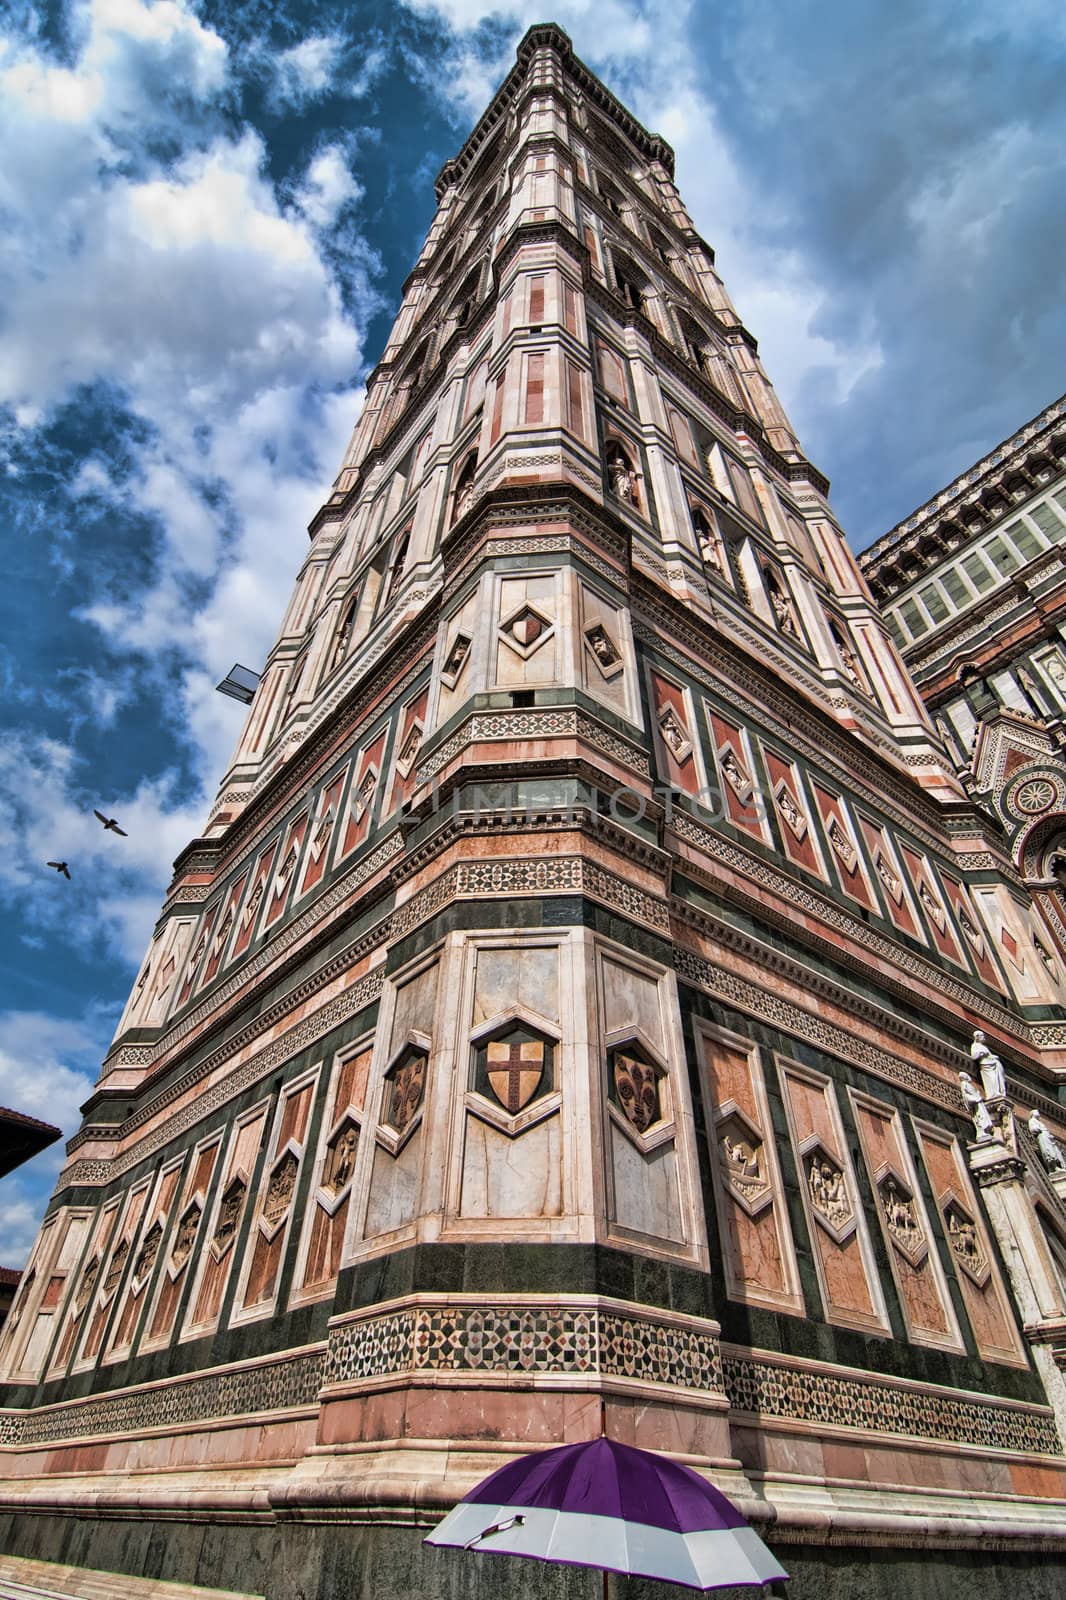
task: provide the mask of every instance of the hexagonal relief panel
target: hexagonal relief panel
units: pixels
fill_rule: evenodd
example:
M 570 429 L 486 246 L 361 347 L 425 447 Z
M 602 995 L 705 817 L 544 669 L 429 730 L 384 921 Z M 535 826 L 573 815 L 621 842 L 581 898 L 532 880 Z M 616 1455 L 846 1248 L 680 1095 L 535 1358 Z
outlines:
M 944 1217 L 947 1240 L 956 1263 L 974 1282 L 981 1286 L 989 1279 L 990 1265 L 978 1230 L 973 1218 L 956 1199 L 951 1198 L 944 1207 Z
M 719 1120 L 716 1131 L 721 1174 L 733 1196 L 749 1215 L 756 1216 L 771 1202 L 773 1195 L 767 1167 L 767 1158 L 762 1137 L 755 1125 L 735 1105 Z
M 554 1044 L 548 1037 L 523 1022 L 515 1021 L 477 1043 L 475 1054 L 475 1089 L 487 1099 L 494 1099 L 509 1116 L 513 1117 L 554 1086 Z
M 900 1174 L 890 1167 L 884 1167 L 878 1175 L 875 1185 L 879 1205 L 886 1228 L 894 1245 L 914 1266 L 918 1266 L 928 1253 L 928 1243 L 912 1191 Z
M 810 1205 L 816 1220 L 838 1244 L 843 1244 L 855 1229 L 856 1223 L 855 1211 L 845 1172 L 840 1162 L 821 1144 L 816 1142 L 803 1152 L 804 1173 Z

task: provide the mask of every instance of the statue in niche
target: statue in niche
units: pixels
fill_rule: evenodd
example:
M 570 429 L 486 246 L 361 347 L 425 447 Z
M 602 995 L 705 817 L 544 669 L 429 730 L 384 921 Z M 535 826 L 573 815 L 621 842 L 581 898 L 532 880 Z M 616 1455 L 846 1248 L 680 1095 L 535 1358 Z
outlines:
M 607 449 L 607 467 L 610 490 L 616 497 L 634 506 L 639 505 L 636 486 L 636 475 L 622 447 L 612 443 Z
M 975 1030 L 970 1050 L 971 1059 L 976 1065 L 980 1074 L 985 1100 L 1005 1099 L 1007 1092 L 1003 1064 L 998 1055 L 994 1054 L 985 1041 L 986 1036 L 982 1030 Z
M 959 1074 L 960 1091 L 964 1105 L 968 1113 L 972 1117 L 978 1142 L 986 1142 L 995 1136 L 995 1127 L 991 1114 L 975 1081 L 968 1072 L 962 1070 Z
M 939 930 L 943 932 L 946 926 L 946 918 L 942 907 L 923 878 L 919 885 L 919 899 Z
M 1028 1121 L 1028 1128 L 1035 1141 L 1042 1163 L 1049 1172 L 1066 1172 L 1066 1158 L 1058 1142 L 1044 1123 L 1039 1111 L 1035 1108 L 1031 1111 Z

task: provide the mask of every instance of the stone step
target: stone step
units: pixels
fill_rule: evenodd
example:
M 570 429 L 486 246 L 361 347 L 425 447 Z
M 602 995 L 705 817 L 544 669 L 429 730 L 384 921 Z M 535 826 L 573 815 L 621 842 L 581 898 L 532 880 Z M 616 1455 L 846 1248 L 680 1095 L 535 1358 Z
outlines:
M 261 1596 L 143 1578 L 0 1554 L 0 1600 L 264 1600 Z

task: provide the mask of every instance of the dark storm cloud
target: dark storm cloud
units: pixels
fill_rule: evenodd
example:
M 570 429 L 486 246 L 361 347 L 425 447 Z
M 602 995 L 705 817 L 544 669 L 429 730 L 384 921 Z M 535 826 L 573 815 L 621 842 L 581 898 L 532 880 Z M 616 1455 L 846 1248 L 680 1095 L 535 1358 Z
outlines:
M 720 127 L 748 181 L 756 214 L 748 223 L 771 246 L 799 250 L 826 297 L 811 331 L 845 344 L 862 332 L 880 347 L 882 359 L 841 401 L 838 387 L 814 368 L 788 400 L 809 451 L 834 478 L 836 507 L 857 545 L 868 542 L 1062 392 L 1066 318 L 1063 296 L 1064 36 L 1049 10 L 1025 7 L 1008 21 L 974 8 L 864 2 L 848 6 L 808 4 L 776 12 L 734 6 L 709 10 L 694 23 L 694 47 L 705 92 L 720 110 Z

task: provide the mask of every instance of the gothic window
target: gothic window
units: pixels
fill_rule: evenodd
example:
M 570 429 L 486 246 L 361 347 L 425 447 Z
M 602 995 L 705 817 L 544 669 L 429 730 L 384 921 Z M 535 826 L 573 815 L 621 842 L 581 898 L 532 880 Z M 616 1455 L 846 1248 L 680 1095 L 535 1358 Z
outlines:
M 397 539 L 388 574 L 383 588 L 382 607 L 391 603 L 402 579 L 410 541 L 410 527 L 397 537 Z
M 446 252 L 441 261 L 437 273 L 437 281 L 442 284 L 446 279 L 450 273 L 454 264 L 454 246 Z
M 669 245 L 667 241 L 659 231 L 653 228 L 649 228 L 649 239 L 653 250 L 663 264 L 673 271 L 674 268 L 674 258 Z
M 331 672 L 337 668 L 346 657 L 354 629 L 361 591 L 357 588 L 342 608 L 327 671 Z
M 608 484 L 611 493 L 619 499 L 640 510 L 640 497 L 638 487 L 639 474 L 627 449 L 616 439 L 610 439 L 606 445 L 605 456 Z
M 477 308 L 482 267 L 478 266 L 467 277 L 451 304 L 450 315 L 454 318 L 456 327 L 460 328 L 465 327 L 472 318 Z
M 625 202 L 623 196 L 616 186 L 602 175 L 597 174 L 597 186 L 601 199 L 614 216 L 623 220 L 625 216 Z
M 473 451 L 466 458 L 456 480 L 452 516 L 453 524 L 461 518 L 469 508 L 472 502 L 474 481 L 477 468 L 477 452 Z
M 625 259 L 614 259 L 614 275 L 617 292 L 621 299 L 633 310 L 647 314 L 647 284 L 634 266 Z

